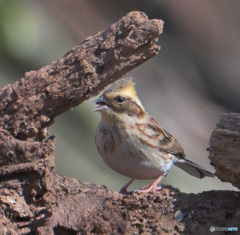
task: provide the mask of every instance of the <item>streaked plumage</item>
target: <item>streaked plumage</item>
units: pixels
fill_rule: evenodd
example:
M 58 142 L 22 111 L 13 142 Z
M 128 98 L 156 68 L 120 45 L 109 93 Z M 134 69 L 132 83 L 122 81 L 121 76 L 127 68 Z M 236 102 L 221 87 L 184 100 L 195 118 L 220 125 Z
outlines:
M 98 151 L 105 162 L 108 166 L 119 173 L 133 179 L 119 191 L 125 194 L 130 183 L 135 179 L 156 179 L 152 185 L 146 190 L 139 190 L 139 192 L 145 192 L 154 191 L 158 189 L 157 185 L 168 172 L 173 164 L 179 167 L 188 173 L 198 178 L 202 178 L 206 176 L 212 177 L 214 174 L 204 169 L 200 166 L 186 159 L 184 150 L 174 137 L 165 130 L 162 127 L 154 118 L 147 113 L 137 96 L 135 89 L 135 85 L 131 78 L 123 78 L 110 85 L 100 96 L 95 102 L 99 106 L 93 111 L 99 111 L 102 117 L 96 133 L 95 140 Z

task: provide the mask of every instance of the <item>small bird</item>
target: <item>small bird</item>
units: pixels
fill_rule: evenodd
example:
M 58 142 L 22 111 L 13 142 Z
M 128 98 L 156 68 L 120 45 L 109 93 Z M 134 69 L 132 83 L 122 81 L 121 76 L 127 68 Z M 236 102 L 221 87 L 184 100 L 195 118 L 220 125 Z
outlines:
M 127 187 L 136 179 L 156 179 L 146 190 L 137 190 L 137 192 L 154 192 L 161 189 L 158 185 L 161 180 L 165 177 L 173 164 L 185 171 L 189 174 L 193 176 L 201 179 L 206 176 L 213 178 L 214 174 L 206 170 L 200 166 L 186 159 L 186 157 L 183 149 L 176 139 L 163 128 L 152 116 L 147 113 L 137 95 L 135 88 L 135 84 L 132 78 L 123 78 L 113 83 L 103 91 L 99 98 L 95 102 L 97 106 L 93 111 L 97 111 L 101 113 L 101 121 L 97 129 L 95 137 L 95 142 L 99 153 L 107 165 L 115 171 L 132 179 L 127 184 L 121 188 L 120 193 L 127 194 Z

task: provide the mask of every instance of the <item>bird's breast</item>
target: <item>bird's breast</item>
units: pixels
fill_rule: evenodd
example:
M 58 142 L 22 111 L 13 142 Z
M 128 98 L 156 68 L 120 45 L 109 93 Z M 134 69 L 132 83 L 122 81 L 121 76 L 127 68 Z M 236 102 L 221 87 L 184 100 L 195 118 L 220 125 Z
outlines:
M 142 143 L 140 136 L 138 137 L 129 130 L 129 128 L 124 130 L 120 127 L 115 125 L 110 127 L 100 124 L 97 131 L 96 135 L 95 140 L 97 147 L 99 153 L 107 165 L 118 173 L 122 174 L 131 178 L 140 179 L 152 179 L 156 178 L 160 175 L 165 173 L 166 169 L 171 165 L 171 162 L 165 162 L 167 157 L 160 153 L 157 149 Z

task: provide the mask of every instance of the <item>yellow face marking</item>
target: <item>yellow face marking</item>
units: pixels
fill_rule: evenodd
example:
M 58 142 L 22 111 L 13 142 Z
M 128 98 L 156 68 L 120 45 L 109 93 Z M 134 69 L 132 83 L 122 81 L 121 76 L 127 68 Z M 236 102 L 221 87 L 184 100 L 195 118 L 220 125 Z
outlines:
M 137 96 L 134 86 L 135 85 L 131 85 L 127 87 L 122 89 L 123 90 L 119 91 L 119 95 L 122 96 L 134 98 L 138 97 Z

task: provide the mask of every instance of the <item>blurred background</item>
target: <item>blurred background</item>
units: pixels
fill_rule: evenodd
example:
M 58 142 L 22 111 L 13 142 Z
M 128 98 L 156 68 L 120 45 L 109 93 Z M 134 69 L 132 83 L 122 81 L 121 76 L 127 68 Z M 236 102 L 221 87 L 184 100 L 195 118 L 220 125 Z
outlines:
M 20 79 L 26 71 L 37 70 L 62 56 L 73 47 L 77 46 L 87 37 L 107 28 L 111 24 L 119 19 L 127 13 L 136 10 L 145 12 L 149 18 L 158 18 L 164 21 L 164 32 L 160 37 L 159 42 L 161 49 L 159 55 L 127 74 L 135 78 L 138 94 L 144 106 L 156 119 L 160 121 L 169 132 L 175 136 L 184 148 L 188 158 L 209 170 L 215 171 L 209 163 L 207 149 L 210 136 L 223 112 L 240 112 L 240 106 L 240 24 L 240 0 L 227 1 L 221 0 L 181 1 L 167 0 L 163 1 L 159 0 L 123 0 L 119 1 L 113 0 L 35 0 L 0 0 L 0 87 Z M 72 177 L 92 183 L 105 185 L 111 189 L 118 191 L 129 179 L 114 172 L 106 166 L 97 152 L 94 141 L 95 130 L 100 120 L 100 114 L 91 112 L 95 106 L 91 100 L 56 118 L 54 125 L 50 129 L 51 134 L 56 136 L 56 168 L 59 175 Z M 235 189 L 229 184 L 223 183 L 216 179 L 209 179 L 197 180 L 173 166 L 163 183 L 171 185 L 185 192 L 198 192 L 215 189 Z M 136 189 L 152 181 L 136 181 L 130 189 Z

